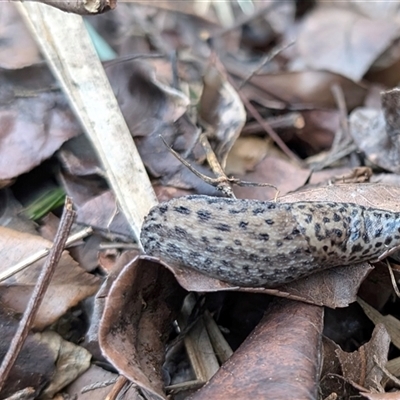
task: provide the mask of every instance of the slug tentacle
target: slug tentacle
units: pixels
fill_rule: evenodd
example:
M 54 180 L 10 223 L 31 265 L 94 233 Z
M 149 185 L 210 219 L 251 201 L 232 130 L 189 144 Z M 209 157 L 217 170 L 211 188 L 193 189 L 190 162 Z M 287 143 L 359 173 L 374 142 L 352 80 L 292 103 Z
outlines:
M 276 203 L 251 200 L 240 200 L 202 196 L 188 196 L 170 200 L 153 208 L 144 221 L 141 234 L 141 242 L 147 254 L 161 258 L 165 262 L 195 269 L 205 274 L 239 286 L 254 286 L 275 287 L 325 269 L 337 266 L 354 264 L 378 258 L 390 249 L 400 245 L 400 214 L 362 206 L 351 203 L 319 202 Z

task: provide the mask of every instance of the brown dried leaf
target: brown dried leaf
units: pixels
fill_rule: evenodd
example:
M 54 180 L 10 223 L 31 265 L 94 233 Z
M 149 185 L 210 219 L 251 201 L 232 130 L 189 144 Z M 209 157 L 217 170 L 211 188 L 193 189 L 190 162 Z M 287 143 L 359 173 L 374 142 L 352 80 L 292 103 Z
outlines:
M 94 358 L 98 360 L 105 360 L 99 345 L 99 328 L 104 310 L 107 296 L 113 283 L 117 278 L 124 266 L 137 256 L 138 251 L 127 251 L 120 254 L 122 255 L 113 262 L 113 266 L 107 276 L 107 279 L 102 284 L 100 288 L 97 292 L 94 299 L 93 310 L 91 313 L 90 324 L 86 332 L 83 346 L 90 351 Z
M 175 276 L 180 285 L 188 291 L 205 292 L 211 292 L 233 290 L 238 290 L 253 293 L 262 293 L 304 302 L 317 305 L 331 307 L 329 308 L 345 307 L 355 301 L 359 287 L 373 267 L 366 263 L 342 267 L 338 267 L 320 272 L 299 280 L 287 285 L 283 285 L 275 289 L 253 288 L 234 286 L 230 284 L 208 276 L 194 270 L 175 265 L 168 265 L 155 258 L 147 256 L 141 256 L 145 259 L 160 263 L 170 270 Z
M 45 295 L 33 325 L 37 329 L 42 329 L 55 321 L 69 309 L 87 297 L 95 293 L 98 288 L 99 279 L 84 272 L 65 250 L 55 272 L 50 285 Z M 2 255 L 2 260 L 0 271 L 4 271 L 42 249 L 50 248 L 52 243 L 38 236 L 12 230 L 0 226 L 0 251 Z M 0 300 L 16 313 L 23 313 L 30 298 L 34 286 L 40 273 L 44 259 L 33 264 L 23 271 L 0 283 Z
M 390 277 L 388 273 L 388 267 L 386 262 L 382 262 L 375 264 L 374 270 L 369 274 L 368 279 L 365 280 L 358 293 L 358 296 L 371 306 L 378 310 L 381 310 L 394 294 L 393 284 Z M 391 256 L 393 259 L 394 255 Z
M 305 142 L 310 148 L 307 154 L 311 155 L 323 150 L 327 150 L 331 147 L 334 135 L 338 130 L 340 126 L 340 118 L 338 110 L 311 110 L 309 111 L 303 111 L 302 114 L 305 124 L 304 128 L 298 131 L 297 135 L 300 142 L 299 146 L 304 152 Z
M 240 399 L 249 398 L 287 399 L 292 398 L 316 398 L 318 390 L 320 366 L 321 337 L 323 324 L 323 308 L 285 300 L 279 300 L 270 308 L 269 312 L 240 347 L 206 385 L 192 396 L 192 400 L 208 398 L 219 399 L 236 398 Z
M 124 215 L 119 211 L 114 193 L 109 190 L 100 195 L 92 198 L 82 205 L 77 210 L 77 222 L 86 225 L 90 226 L 105 233 L 110 236 L 116 237 L 125 240 L 131 241 L 133 237 L 133 233 Z
M 30 170 L 52 155 L 67 140 L 81 133 L 81 129 L 70 109 L 64 97 L 60 92 L 50 91 L 49 86 L 49 72 L 42 68 L 30 67 L 16 71 L 0 71 L 0 85 L 3 89 L 0 99 L 0 179 L 10 179 Z
M 300 72 L 282 72 L 271 74 L 262 74 L 252 77 L 242 90 L 246 97 L 257 102 L 266 107 L 276 109 L 286 109 L 289 107 L 293 110 L 297 109 L 330 108 L 336 108 L 336 104 L 333 96 L 331 92 L 331 87 L 336 84 L 340 86 L 344 92 L 347 108 L 352 109 L 362 105 L 367 92 L 365 87 L 346 78 L 326 71 L 304 71 Z M 227 69 L 232 73 L 244 79 L 246 78 L 242 72 L 227 65 Z
M 304 185 L 310 175 L 311 171 L 307 169 L 301 169 L 288 161 L 274 157 L 266 157 L 256 166 L 254 171 L 248 173 L 243 176 L 238 175 L 234 177 L 247 181 L 261 183 L 268 183 L 276 186 L 279 190 L 279 196 L 296 190 Z M 236 196 L 240 198 L 246 198 L 262 200 L 273 200 L 277 194 L 275 189 L 270 187 L 247 187 L 235 186 L 233 189 Z
M 196 144 L 198 130 L 185 113 L 189 100 L 181 93 L 161 82 L 158 74 L 156 75 L 151 65 L 142 61 L 134 61 L 121 64 L 114 64 L 105 69 L 109 78 L 123 114 L 137 146 L 143 161 L 151 175 L 156 178 L 161 178 L 163 184 L 189 189 L 195 188 L 198 192 L 215 194 L 215 190 L 193 174 L 173 155 L 160 137 L 161 134 L 165 141 L 179 153 L 187 154 Z M 208 174 L 209 170 L 200 166 L 195 166 L 198 171 Z
M 59 152 L 57 152 L 57 156 L 66 171 L 71 175 L 75 176 L 104 175 L 97 156 L 87 136 L 85 135 L 80 135 L 73 138 L 62 145 Z
M 55 368 L 55 356 L 45 343 L 40 340 L 40 336 L 30 333 L 27 338 L 5 384 L 4 389 L 0 392 L 3 399 L 11 395 L 17 391 L 29 386 L 34 388 L 36 395 L 51 381 Z M 0 302 L 0 323 L 2 339 L 0 342 L 0 360 L 3 359 L 10 345 L 12 339 L 18 327 L 18 321 L 14 312 Z
M 360 298 L 358 298 L 358 302 L 363 309 L 366 315 L 374 324 L 378 325 L 382 324 L 390 337 L 392 344 L 398 348 L 400 348 L 400 323 L 399 319 L 394 316 L 389 314 L 387 315 L 383 315 L 378 311 L 371 306 Z
M 316 9 L 308 15 L 300 29 L 298 40 L 298 48 L 308 67 L 317 70 L 324 70 L 336 73 L 358 82 L 368 70 L 374 61 L 391 43 L 398 35 L 398 25 L 393 19 L 379 19 L 373 20 L 348 9 L 322 7 Z
M 156 264 L 136 258 L 126 265 L 112 286 L 107 298 L 105 308 L 99 330 L 99 341 L 102 351 L 105 356 L 119 372 L 141 388 L 151 399 L 165 399 L 161 374 L 161 368 L 164 356 L 164 346 L 168 337 L 174 315 L 178 310 L 183 298 L 183 290 L 179 288 L 174 278 L 167 270 Z
M 49 398 L 53 398 L 55 394 L 67 385 L 72 382 L 90 366 L 91 354 L 84 348 L 65 340 L 58 334 L 52 331 L 47 331 L 45 332 L 35 334 L 41 342 L 46 344 L 53 354 L 56 366 L 56 370 L 50 383 L 43 392 L 43 396 Z
M 380 367 L 385 365 L 387 361 L 387 357 L 390 343 L 390 338 L 383 324 L 378 324 L 374 330 L 370 341 L 361 347 L 356 351 L 352 353 L 347 353 L 343 351 L 338 347 L 336 351 L 337 357 L 339 358 L 344 378 L 370 390 L 374 390 L 383 391 L 380 382 L 384 375 Z M 378 361 L 378 366 L 374 359 L 375 357 Z
M 253 171 L 257 165 L 266 157 L 269 151 L 273 151 L 271 141 L 255 136 L 250 136 L 248 137 L 239 137 L 233 146 L 228 155 L 225 171 L 227 176 L 236 176 L 240 175 L 244 176 L 247 171 Z
M 323 305 L 331 308 L 346 307 L 356 300 L 357 293 L 360 286 L 373 267 L 367 263 L 362 263 L 349 266 L 338 267 L 327 270 L 296 281 L 289 285 L 280 286 L 278 295 L 281 297 L 286 297 L 318 305 Z
M 27 338 L 6 382 L 5 386 L 1 392 L 1 398 L 4 398 L 12 394 L 16 391 L 29 386 L 33 387 L 37 396 L 45 386 L 47 388 L 41 393 L 47 398 L 53 398 L 54 394 L 71 382 L 84 371 L 89 367 L 91 356 L 85 349 L 63 339 L 56 332 L 50 331 L 46 331 L 41 333 L 30 333 Z M 3 359 L 18 326 L 18 321 L 8 307 L 1 303 L 0 322 L 2 338 L 0 346 L 0 359 Z

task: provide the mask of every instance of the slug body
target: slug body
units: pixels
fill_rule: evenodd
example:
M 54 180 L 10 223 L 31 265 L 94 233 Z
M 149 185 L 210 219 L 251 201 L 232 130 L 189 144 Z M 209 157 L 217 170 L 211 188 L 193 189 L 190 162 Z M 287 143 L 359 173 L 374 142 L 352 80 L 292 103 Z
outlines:
M 147 254 L 157 257 L 167 263 L 189 267 L 212 277 L 240 286 L 253 286 L 275 287 L 328 268 L 353 264 L 375 259 L 393 247 L 400 245 L 400 213 L 396 213 L 362 206 L 350 203 L 316 202 L 275 203 L 252 200 L 241 200 L 203 196 L 190 196 L 173 199 L 158 205 L 151 210 L 143 224 L 141 234 L 141 242 Z

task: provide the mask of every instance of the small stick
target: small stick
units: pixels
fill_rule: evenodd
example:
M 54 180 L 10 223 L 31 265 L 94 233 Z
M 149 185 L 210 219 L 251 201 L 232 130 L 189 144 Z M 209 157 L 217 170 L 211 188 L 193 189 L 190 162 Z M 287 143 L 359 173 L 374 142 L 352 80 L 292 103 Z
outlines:
M 58 264 L 65 246 L 72 224 L 75 214 L 72 207 L 72 200 L 67 197 L 65 202 L 65 206 L 63 212 L 58 230 L 55 238 L 53 247 L 51 249 L 48 257 L 35 286 L 31 297 L 8 350 L 0 366 L 0 391 L 2 390 L 10 371 L 16 360 L 27 337 L 33 321 L 36 315 L 45 293 L 50 283 L 51 279 Z
M 257 68 L 256 68 L 246 77 L 245 78 L 239 86 L 238 89 L 242 89 L 245 84 L 255 75 L 268 63 L 274 58 L 289 47 L 293 45 L 295 42 L 293 41 L 288 43 L 284 43 L 272 49 L 261 61 Z
M 207 161 L 211 169 L 216 176 L 219 180 L 219 184 L 218 186 L 221 191 L 227 195 L 232 198 L 236 198 L 231 188 L 229 179 L 226 175 L 219 162 L 211 146 L 207 137 L 207 133 L 205 132 L 200 135 L 200 142 L 206 154 Z
M 160 136 L 164 143 L 168 148 L 171 153 L 184 165 L 194 174 L 205 182 L 213 186 L 218 190 L 222 192 L 229 197 L 234 198 L 233 194 L 229 186 L 227 190 L 226 182 L 240 186 L 263 187 L 270 187 L 275 189 L 279 194 L 279 191 L 277 187 L 271 184 L 265 183 L 258 183 L 254 182 L 242 181 L 240 179 L 227 177 L 225 174 L 216 178 L 211 178 L 203 174 L 198 171 L 188 162 L 183 158 L 174 150 L 167 144 L 164 138 L 160 134 Z
M 272 129 L 289 129 L 287 128 L 301 129 L 305 127 L 305 122 L 303 116 L 298 112 L 290 112 L 280 116 L 275 117 L 271 117 L 265 118 L 268 123 Z M 246 124 L 241 133 L 242 136 L 254 134 L 259 133 L 262 129 L 256 120 L 255 122 L 251 122 Z

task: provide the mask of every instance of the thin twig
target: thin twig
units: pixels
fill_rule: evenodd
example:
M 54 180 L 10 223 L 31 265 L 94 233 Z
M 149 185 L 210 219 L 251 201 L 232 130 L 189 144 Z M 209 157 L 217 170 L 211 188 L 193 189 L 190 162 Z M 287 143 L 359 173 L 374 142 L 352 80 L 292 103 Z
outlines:
M 238 93 L 247 110 L 252 116 L 261 126 L 268 134 L 272 139 L 287 156 L 301 166 L 305 163 L 297 156 L 297 155 L 293 153 L 278 135 L 269 125 L 262 117 L 256 109 L 244 95 L 239 90 Z M 233 80 L 229 78 L 231 83 L 235 88 L 237 90 L 236 84 Z
M 0 367 L 0 391 L 2 390 L 10 371 L 22 348 L 46 291 L 63 252 L 73 221 L 75 214 L 72 207 L 72 200 L 67 196 L 64 209 L 56 236 L 54 240 L 54 244 L 44 265 L 37 282 L 33 290 L 32 295 L 14 336 Z
M 265 183 L 260 183 L 244 181 L 236 178 L 230 178 L 225 175 L 220 176 L 216 178 L 212 178 L 203 174 L 198 171 L 188 162 L 183 158 L 174 150 L 168 145 L 164 138 L 160 134 L 160 136 L 164 143 L 168 148 L 171 153 L 184 165 L 193 173 L 198 177 L 204 181 L 204 182 L 213 186 L 218 190 L 223 192 L 226 196 L 232 197 L 228 189 L 226 193 L 226 183 L 235 184 L 239 186 L 264 187 L 270 187 L 276 190 L 277 194 L 279 191 L 277 187 L 271 184 Z
M 221 191 L 226 194 L 231 198 L 235 198 L 235 196 L 230 185 L 229 179 L 226 175 L 219 162 L 211 146 L 207 137 L 207 133 L 203 132 L 200 136 L 200 142 L 206 154 L 207 161 L 211 169 L 216 176 L 216 178 L 219 182 L 218 186 Z
M 242 89 L 245 84 L 255 75 L 268 63 L 283 51 L 294 44 L 295 42 L 293 41 L 288 43 L 284 43 L 274 48 L 263 58 L 258 66 L 246 77 L 244 79 L 241 83 L 238 88 L 239 90 Z

